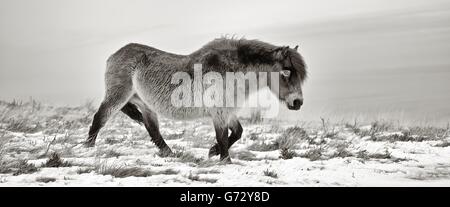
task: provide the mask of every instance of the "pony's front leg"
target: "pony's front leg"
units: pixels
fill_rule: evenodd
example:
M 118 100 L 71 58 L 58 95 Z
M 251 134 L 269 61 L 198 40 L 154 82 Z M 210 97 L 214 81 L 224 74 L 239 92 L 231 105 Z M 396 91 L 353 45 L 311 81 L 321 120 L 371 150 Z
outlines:
M 214 118 L 213 121 L 214 126 L 216 134 L 217 146 L 220 156 L 220 160 L 225 164 L 231 163 L 231 159 L 229 155 L 228 146 L 228 141 L 229 143 L 228 136 L 228 127 L 226 123 L 223 119 L 218 118 Z
M 231 130 L 231 134 L 228 138 L 228 149 L 230 149 L 233 144 L 241 138 L 243 130 L 242 126 L 239 121 L 236 117 L 232 118 L 231 118 L 228 124 L 229 129 Z M 209 151 L 209 157 L 213 157 L 214 156 L 219 155 L 219 148 L 217 143 L 211 147 Z

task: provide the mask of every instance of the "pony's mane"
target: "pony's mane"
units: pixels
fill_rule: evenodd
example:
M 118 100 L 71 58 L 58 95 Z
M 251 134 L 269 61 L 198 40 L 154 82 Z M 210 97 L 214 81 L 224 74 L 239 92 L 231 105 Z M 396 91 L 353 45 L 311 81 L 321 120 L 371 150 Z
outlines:
M 276 60 L 272 54 L 273 51 L 280 47 L 262 41 L 256 40 L 249 40 L 242 38 L 229 38 L 224 37 L 220 38 L 217 38 L 203 46 L 199 51 L 219 50 L 228 51 L 235 51 L 238 58 L 241 63 L 246 64 L 274 64 Z M 306 65 L 302 57 L 296 50 L 289 48 L 287 53 L 295 70 L 296 73 L 299 74 L 301 81 L 304 81 L 307 77 Z

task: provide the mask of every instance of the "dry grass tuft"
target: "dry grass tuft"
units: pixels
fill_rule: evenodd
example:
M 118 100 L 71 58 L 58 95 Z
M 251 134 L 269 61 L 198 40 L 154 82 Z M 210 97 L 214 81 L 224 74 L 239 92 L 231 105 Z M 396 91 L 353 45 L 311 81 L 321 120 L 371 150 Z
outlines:
M 271 151 L 273 151 L 279 149 L 277 144 L 272 142 L 271 143 L 267 143 L 264 141 L 257 141 L 255 142 L 246 148 L 250 149 L 248 150 L 264 152 Z
M 39 182 L 47 183 L 51 182 L 55 182 L 56 180 L 56 178 L 48 177 L 40 177 L 36 178 L 36 181 Z
M 301 140 L 309 140 L 310 138 L 307 133 L 304 129 L 297 126 L 293 127 L 291 127 L 286 129 L 276 141 L 277 146 L 281 149 L 285 148 L 287 149 L 291 149 Z
M 202 178 L 197 174 L 193 175 L 195 174 L 190 173 L 187 177 L 189 180 L 202 182 L 211 183 L 216 183 L 217 181 L 217 179 L 209 178 Z
M 120 165 L 109 165 L 104 164 L 100 165 L 95 167 L 97 168 L 94 169 L 96 173 L 103 175 L 110 175 L 114 177 L 121 178 L 134 176 L 135 177 L 147 177 L 153 175 L 153 173 L 147 170 L 141 168 L 135 167 L 127 167 Z
M 156 172 L 141 168 L 137 167 L 129 167 L 122 165 L 110 164 L 104 163 L 94 166 L 96 167 L 92 170 L 99 174 L 106 175 L 110 175 L 117 178 L 132 177 L 130 176 L 139 177 L 147 177 L 155 175 L 162 175 L 160 174 L 169 175 L 178 174 L 178 171 L 176 171 L 172 169 L 167 169 L 162 171 Z M 81 174 L 84 171 L 80 171 Z
M 312 161 L 322 160 L 323 151 L 322 147 L 317 147 L 319 148 L 315 148 L 308 150 L 306 153 L 298 155 L 303 158 L 307 158 Z
M 352 157 L 353 155 L 352 153 L 348 151 L 349 143 L 343 142 L 338 142 L 338 144 L 336 145 L 336 149 L 335 153 L 329 158 L 339 157 L 340 158 Z
M 76 172 L 78 174 L 84 174 L 89 173 L 95 171 L 95 168 L 91 168 L 87 167 L 89 168 L 78 168 Z
M 257 159 L 255 154 L 248 151 L 240 151 L 232 153 L 233 158 L 238 158 L 236 159 L 247 161 L 252 161 L 259 160 L 261 159 Z
M 440 143 L 433 146 L 437 147 L 450 147 L 450 142 L 446 140 L 445 140 Z
M 256 141 L 248 147 L 248 150 L 265 152 L 268 151 L 280 150 L 280 158 L 285 159 L 291 159 L 297 155 L 294 150 L 296 145 L 302 140 L 309 140 L 311 139 L 303 128 L 296 126 L 285 129 L 282 134 L 274 141 L 270 142 L 264 141 Z
M 378 153 L 370 154 L 365 150 L 362 150 L 357 153 L 357 158 L 359 158 L 365 160 L 373 159 L 382 160 L 389 160 L 393 162 L 396 162 L 407 161 L 407 159 L 394 157 L 391 152 L 390 153 L 388 149 L 384 149 L 386 150 L 382 153 Z
M 38 169 L 34 164 L 30 163 L 30 164 L 25 160 L 21 160 L 14 164 L 10 170 L 12 171 L 14 176 L 20 175 L 23 174 L 30 174 L 38 171 Z
M 104 157 L 107 158 L 115 157 L 117 158 L 123 155 L 124 154 L 120 153 L 113 149 L 111 149 L 109 150 L 104 153 Z
M 331 124 L 329 120 L 325 120 L 325 119 L 321 117 L 321 129 L 322 133 L 321 137 L 324 138 L 332 138 L 337 136 L 339 132 L 333 124 Z
M 278 174 L 273 170 L 265 169 L 267 170 L 263 171 L 264 176 L 266 176 L 274 178 L 278 178 Z
M 52 153 L 44 165 L 44 167 L 69 167 L 73 165 L 70 162 L 62 160 L 60 157 L 61 156 L 57 153 L 56 152 Z
M 205 160 L 202 158 L 196 157 L 193 153 L 185 151 L 185 149 L 183 148 L 181 148 L 176 151 L 175 151 L 173 156 L 179 159 L 178 160 L 178 161 L 184 163 L 192 163 L 199 164 L 203 162 Z
M 281 148 L 280 151 L 280 158 L 283 159 L 291 159 L 297 156 L 298 156 L 296 152 L 290 149 L 286 148 Z
M 383 132 L 387 132 L 392 129 L 393 129 L 393 124 L 385 121 L 375 121 L 373 122 L 372 122 L 369 130 L 360 130 L 359 133 L 356 134 L 360 136 L 360 137 L 364 137 L 369 136 L 372 140 L 376 140 L 376 136 L 380 133 Z

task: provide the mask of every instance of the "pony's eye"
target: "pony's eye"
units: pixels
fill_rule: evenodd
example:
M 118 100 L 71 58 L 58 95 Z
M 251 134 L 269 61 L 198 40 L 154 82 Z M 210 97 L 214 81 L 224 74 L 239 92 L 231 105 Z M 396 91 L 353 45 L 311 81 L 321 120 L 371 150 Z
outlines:
M 291 71 L 289 70 L 283 70 L 280 72 L 282 76 L 287 77 L 289 77 L 291 75 Z

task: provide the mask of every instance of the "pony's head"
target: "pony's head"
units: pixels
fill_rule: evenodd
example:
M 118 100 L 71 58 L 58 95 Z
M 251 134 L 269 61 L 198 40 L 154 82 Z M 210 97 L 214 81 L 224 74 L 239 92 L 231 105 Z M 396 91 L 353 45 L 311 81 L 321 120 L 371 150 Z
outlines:
M 303 104 L 302 84 L 307 77 L 306 66 L 301 55 L 297 52 L 298 46 L 294 48 L 284 47 L 279 47 L 273 50 L 272 52 L 275 62 L 274 66 L 276 71 L 280 71 L 279 89 L 279 93 L 278 95 L 280 100 L 285 102 L 288 109 L 293 110 L 299 110 Z
M 267 72 L 280 72 L 278 90 L 273 90 L 274 94 L 279 97 L 280 101 L 285 102 L 289 110 L 299 110 L 303 104 L 303 100 L 302 85 L 307 76 L 306 66 L 302 57 L 298 52 L 298 46 L 291 48 L 287 46 L 283 47 L 276 46 L 271 44 L 256 40 L 236 39 L 219 38 L 211 42 L 202 48 L 199 52 L 200 53 L 208 50 L 206 61 L 207 65 L 227 65 L 227 63 L 234 62 L 235 57 L 237 57 L 237 62 L 248 68 L 254 68 L 258 66 L 262 66 L 263 70 Z M 221 61 L 221 56 L 227 56 L 230 61 Z M 230 47 L 232 52 L 226 52 Z M 220 51 L 222 54 L 218 55 Z

